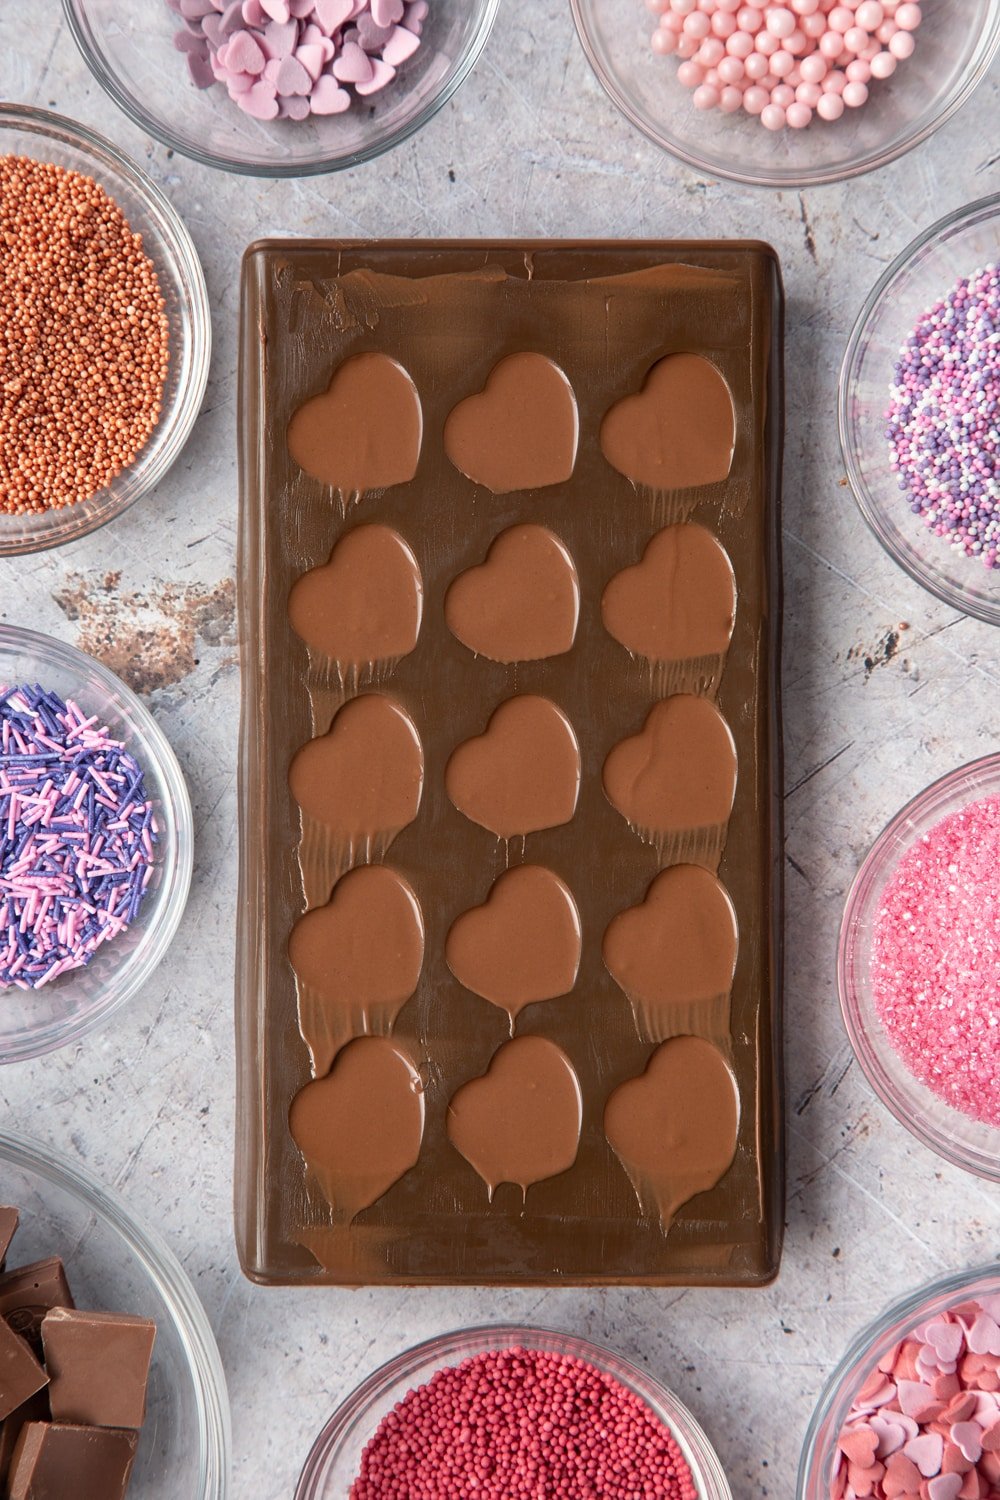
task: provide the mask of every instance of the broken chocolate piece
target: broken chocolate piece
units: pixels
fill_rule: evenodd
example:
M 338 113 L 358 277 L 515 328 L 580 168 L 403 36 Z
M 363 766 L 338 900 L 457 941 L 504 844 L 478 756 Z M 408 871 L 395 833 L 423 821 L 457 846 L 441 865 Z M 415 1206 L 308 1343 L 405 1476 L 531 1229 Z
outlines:
M 47 1384 L 48 1378 L 43 1368 L 32 1352 L 27 1342 L 6 1323 L 0 1320 L 0 1418 L 5 1418 L 23 1404 Z
M 138 1438 L 135 1432 L 64 1424 L 31 1422 L 23 1428 L 13 1455 L 6 1494 L 8 1500 L 87 1500 L 120 1500 L 125 1495 L 134 1461 Z
M 16 1208 L 9 1206 L 0 1206 L 0 1270 L 3 1267 L 6 1255 L 19 1223 L 19 1213 Z
M 94 1426 L 137 1430 L 143 1425 L 149 1368 L 156 1331 L 155 1323 L 147 1319 L 111 1313 L 86 1312 L 66 1307 L 51 1310 L 41 1323 L 46 1368 L 51 1382 L 49 1396 L 54 1421 Z
M 0 1276 L 0 1315 L 14 1331 L 25 1338 L 38 1358 L 42 1358 L 41 1324 L 46 1313 L 54 1307 L 73 1307 L 74 1304 L 61 1259 L 53 1257 L 11 1270 Z
M 23 1427 L 30 1422 L 48 1422 L 51 1416 L 48 1397 L 48 1387 L 39 1391 L 6 1417 L 0 1424 L 0 1495 L 7 1495 L 5 1484 L 14 1450 Z

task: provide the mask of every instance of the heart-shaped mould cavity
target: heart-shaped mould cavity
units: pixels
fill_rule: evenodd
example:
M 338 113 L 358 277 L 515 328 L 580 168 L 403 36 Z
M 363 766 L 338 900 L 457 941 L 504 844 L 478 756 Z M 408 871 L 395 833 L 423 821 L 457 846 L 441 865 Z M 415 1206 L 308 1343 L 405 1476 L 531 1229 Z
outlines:
M 536 489 L 564 482 L 573 475 L 578 439 L 578 412 L 571 385 L 562 370 L 544 354 L 523 351 L 501 359 L 490 374 L 482 391 L 461 401 L 450 413 L 444 427 L 444 448 L 452 464 L 469 479 L 497 494 Z
M 498 838 L 509 839 L 570 822 L 575 812 L 581 776 L 581 757 L 576 735 L 566 715 L 549 699 L 535 695 L 518 695 L 505 701 L 494 711 L 484 733 L 459 745 L 448 761 L 445 774 L 446 792 L 456 808 L 472 821 L 492 831 Z
M 289 959 L 298 981 L 300 1030 L 312 1056 L 314 1074 L 319 1078 L 328 1072 L 340 1047 L 359 1034 L 390 1032 L 401 1009 L 417 988 L 424 956 L 424 926 L 420 907 L 412 888 L 397 871 L 381 865 L 355 867 L 339 880 L 327 905 L 311 910 L 296 923 L 289 942 Z
M 730 729 L 716 707 L 706 699 L 682 693 L 653 704 L 640 733 L 622 741 L 611 750 L 603 766 L 603 786 L 609 800 L 645 842 L 653 844 L 668 863 L 684 859 L 713 868 L 719 863 L 734 799 L 737 773 L 736 748 Z
M 608 463 L 632 482 L 657 491 L 670 491 L 714 484 L 726 479 L 730 472 L 735 444 L 735 412 L 729 387 L 716 366 L 702 356 L 689 353 L 674 353 L 659 360 L 648 372 L 640 392 L 625 397 L 607 411 L 600 428 L 600 446 Z
M 709 529 L 690 522 L 665 527 L 651 538 L 640 562 L 619 572 L 606 586 L 600 606 L 606 631 L 630 652 L 670 671 L 662 673 L 665 691 L 676 691 L 688 678 L 696 689 L 708 692 L 716 690 L 733 634 L 737 597 L 733 568 L 725 550 Z
M 424 759 L 420 737 L 408 713 L 392 698 L 383 694 L 366 694 L 346 702 L 337 713 L 328 733 L 309 742 L 296 753 L 289 772 L 290 791 L 303 812 L 330 831 L 336 840 L 353 851 L 363 848 L 368 858 L 376 850 L 383 852 L 394 837 L 417 816 L 423 787 Z
M 291 1135 L 339 1221 L 348 1222 L 374 1203 L 418 1161 L 423 1138 L 425 1109 L 423 1082 L 408 1056 L 393 1041 L 370 1037 L 354 1040 L 342 1049 L 327 1077 L 308 1083 L 293 1099 L 289 1116 Z
M 454 922 L 447 936 L 445 955 L 449 968 L 465 987 L 509 1013 L 512 1032 L 518 1014 L 526 1006 L 570 993 L 577 979 L 582 943 L 580 916 L 571 892 L 559 877 L 544 867 L 526 864 L 507 871 L 493 885 L 485 903 L 464 913 Z
M 398 660 L 414 650 L 421 626 L 423 590 L 420 568 L 408 544 L 390 527 L 369 523 L 348 531 L 336 544 L 327 563 L 302 575 L 293 585 L 288 602 L 289 621 L 297 634 L 312 650 L 349 670 Z
M 714 875 L 699 866 L 675 865 L 660 873 L 651 884 L 642 902 L 617 914 L 606 929 L 602 948 L 605 965 L 632 1005 L 639 1034 L 644 1041 L 663 1041 L 670 1037 L 692 1033 L 722 1040 L 728 1035 L 730 996 L 738 952 L 738 930 L 735 912 L 728 893 Z
M 520 1187 L 524 1196 L 530 1185 L 568 1170 L 576 1160 L 582 1124 L 582 1098 L 578 1077 L 567 1055 L 554 1042 L 532 1035 L 507 1041 L 495 1054 L 486 1073 L 462 1086 L 451 1100 L 446 1118 L 449 1140 L 486 1183 L 491 1202 L 498 1185 L 509 1182 Z
M 446 592 L 445 621 L 454 636 L 476 654 L 501 663 L 538 660 L 568 652 L 574 643 L 579 614 L 580 591 L 575 562 L 559 538 L 544 526 L 526 524 L 509 528 L 493 540 L 484 563 L 460 573 Z
M 679 1208 L 696 1195 L 715 1187 L 732 1165 L 736 1152 L 739 1122 L 739 1099 L 733 1075 L 718 1048 L 703 1039 L 686 1036 L 664 1042 L 653 1054 L 643 1074 L 620 1085 L 608 1099 L 604 1117 L 605 1134 L 633 1184 L 644 1215 L 658 1215 L 664 1233 L 668 1232 Z
M 300 406 L 289 423 L 287 439 L 290 456 L 306 473 L 338 492 L 345 503 L 367 493 L 410 481 L 416 473 L 422 442 L 422 410 L 416 387 L 404 368 L 384 353 L 368 352 L 351 356 L 334 371 L 329 387 Z

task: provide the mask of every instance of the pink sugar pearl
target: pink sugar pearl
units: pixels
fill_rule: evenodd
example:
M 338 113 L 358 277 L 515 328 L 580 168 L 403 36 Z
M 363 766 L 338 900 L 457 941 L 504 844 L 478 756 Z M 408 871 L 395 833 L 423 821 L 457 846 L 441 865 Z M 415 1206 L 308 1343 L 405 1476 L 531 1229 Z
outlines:
M 889 1040 L 911 1073 L 952 1107 L 991 1126 L 1000 1127 L 1000 1027 L 997 1023 L 997 1000 L 1000 988 L 1000 798 L 995 795 L 946 816 L 905 852 L 885 888 L 873 924 L 871 980 L 876 1012 Z
M 350 1500 L 534 1500 L 580 1500 L 599 1495 L 604 1500 L 627 1500 L 655 1496 L 662 1500 L 699 1500 L 691 1470 L 667 1427 L 640 1398 L 618 1381 L 583 1360 L 557 1354 L 512 1348 L 483 1353 L 437 1372 L 429 1382 L 412 1390 L 383 1420 L 362 1454 L 359 1474 L 351 1486 Z

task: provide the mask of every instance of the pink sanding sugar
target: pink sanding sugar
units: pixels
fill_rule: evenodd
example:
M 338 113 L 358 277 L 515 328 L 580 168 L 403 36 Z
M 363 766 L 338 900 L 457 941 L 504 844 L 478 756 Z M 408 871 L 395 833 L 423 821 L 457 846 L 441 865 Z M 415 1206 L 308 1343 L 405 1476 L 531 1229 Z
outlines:
M 382 1422 L 363 1453 L 360 1472 L 350 1491 L 351 1500 L 564 1500 L 698 1500 L 691 1470 L 668 1429 L 645 1403 L 620 1382 L 585 1361 L 560 1354 L 511 1348 L 483 1353 L 437 1372 L 428 1383 L 411 1391 Z
M 1000 1127 L 1000 796 L 992 796 L 946 816 L 907 851 L 887 885 L 875 919 L 872 956 L 872 983 L 876 1010 L 891 1042 L 910 1071 L 948 1104 L 977 1120 Z

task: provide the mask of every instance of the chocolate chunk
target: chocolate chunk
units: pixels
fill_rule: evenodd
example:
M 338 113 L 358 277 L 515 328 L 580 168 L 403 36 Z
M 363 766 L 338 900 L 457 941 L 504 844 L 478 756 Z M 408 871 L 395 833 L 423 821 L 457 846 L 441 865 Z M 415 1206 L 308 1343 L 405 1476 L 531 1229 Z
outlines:
M 144 1420 L 147 1381 L 156 1328 L 151 1320 L 125 1315 L 77 1311 L 69 1308 L 58 1308 L 47 1313 L 41 1326 L 46 1366 L 51 1382 L 49 1396 L 54 1421 L 110 1428 L 140 1429 Z
M 8 1206 L 0 1206 L 0 1270 L 3 1267 L 6 1255 L 19 1223 L 19 1213 L 16 1208 Z
M 7 1500 L 86 1500 L 120 1500 L 125 1495 L 134 1461 L 138 1438 L 135 1432 L 92 1427 L 32 1422 L 23 1427 L 14 1453 L 6 1492 Z
M 47 1384 L 48 1377 L 26 1341 L 6 1323 L 0 1320 L 0 1418 L 5 1418 L 23 1404 Z
M 8 1491 L 4 1488 L 14 1450 L 23 1427 L 30 1422 L 48 1422 L 51 1416 L 48 1395 L 48 1387 L 39 1391 L 6 1417 L 0 1424 L 0 1495 L 6 1495 Z
M 38 1357 L 42 1358 L 41 1325 L 46 1313 L 55 1307 L 73 1307 L 74 1303 L 61 1260 L 55 1257 L 17 1268 L 0 1275 L 0 1315 L 14 1331 L 26 1339 Z

